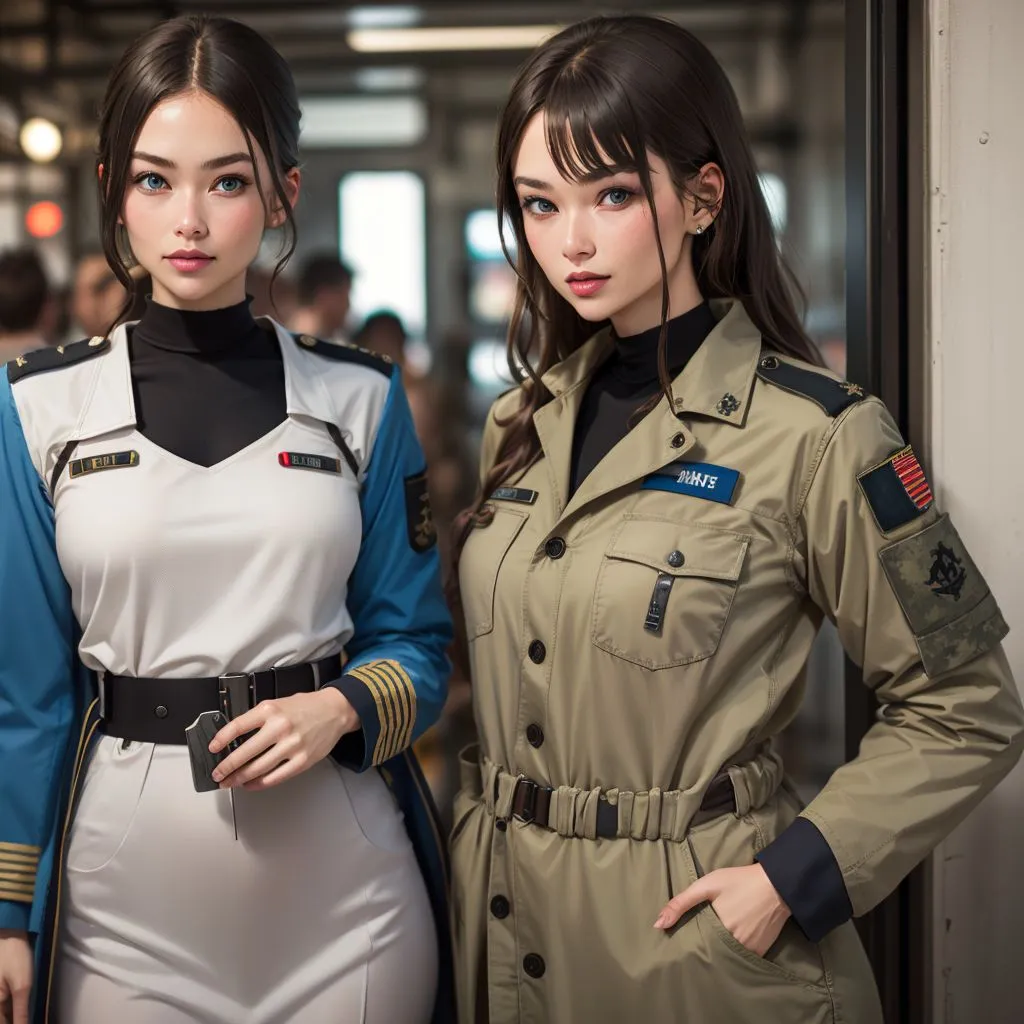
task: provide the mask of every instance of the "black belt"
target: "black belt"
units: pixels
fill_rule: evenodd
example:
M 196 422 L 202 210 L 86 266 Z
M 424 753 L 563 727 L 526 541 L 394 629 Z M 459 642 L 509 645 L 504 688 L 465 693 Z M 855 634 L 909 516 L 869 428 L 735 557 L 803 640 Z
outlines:
M 512 816 L 524 822 L 546 826 L 549 815 L 551 797 L 555 790 L 526 778 L 519 778 L 513 791 Z M 691 828 L 726 813 L 736 812 L 735 793 L 730 776 L 723 771 L 714 778 L 706 791 L 698 810 L 690 821 Z M 615 838 L 618 834 L 618 806 L 603 799 L 598 804 L 597 812 L 596 835 L 601 838 Z
M 333 655 L 315 662 L 248 673 L 234 673 L 219 677 L 189 678 L 150 678 L 119 676 L 103 673 L 101 679 L 105 732 L 109 735 L 137 742 L 185 745 L 185 729 L 202 713 L 224 708 L 226 684 L 247 681 L 250 707 L 264 700 L 286 697 L 301 692 L 311 692 L 324 682 L 337 679 L 341 673 L 340 655 Z

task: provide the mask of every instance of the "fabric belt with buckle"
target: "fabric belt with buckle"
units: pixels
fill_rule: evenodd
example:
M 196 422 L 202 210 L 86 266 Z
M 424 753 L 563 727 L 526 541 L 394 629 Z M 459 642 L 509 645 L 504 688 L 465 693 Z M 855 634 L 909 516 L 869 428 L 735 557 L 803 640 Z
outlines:
M 149 678 L 120 676 L 102 673 L 100 683 L 105 731 L 108 735 L 136 742 L 185 745 L 185 730 L 201 713 L 221 709 L 229 719 L 240 713 L 236 701 L 232 715 L 224 705 L 229 693 L 247 690 L 248 705 L 252 707 L 264 700 L 281 698 L 301 692 L 312 692 L 324 683 L 338 678 L 341 674 L 341 657 L 336 654 L 315 662 L 248 673 L 233 673 L 218 677 L 190 678 Z
M 526 823 L 548 826 L 551 800 L 554 789 L 522 777 L 517 780 L 512 799 L 512 816 Z M 721 772 L 713 779 L 706 792 L 699 808 L 690 821 L 690 828 L 736 809 L 736 798 L 732 781 L 726 772 Z M 618 806 L 602 799 L 597 808 L 596 835 L 602 838 L 612 838 L 618 835 Z

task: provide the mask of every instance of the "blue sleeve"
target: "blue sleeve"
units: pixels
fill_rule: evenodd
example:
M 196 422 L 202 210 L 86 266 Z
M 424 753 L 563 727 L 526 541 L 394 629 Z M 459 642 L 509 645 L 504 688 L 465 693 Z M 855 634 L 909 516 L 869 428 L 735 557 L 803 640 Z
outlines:
M 805 818 L 799 817 L 770 844 L 754 858 L 764 869 L 770 881 L 789 908 L 795 921 L 809 940 L 819 942 L 831 931 L 852 917 L 852 908 L 840 868 L 828 843 L 813 823 Z
M 43 484 L 31 461 L 6 372 L 0 367 L 0 614 L 4 623 L 0 635 L 0 928 L 29 929 L 33 901 L 46 890 L 45 863 L 60 799 L 65 759 L 75 712 L 74 679 L 74 622 L 69 589 L 56 556 L 54 515 Z
M 362 542 L 348 588 L 348 605 L 355 629 L 346 649 L 348 659 L 342 679 L 330 683 L 344 694 L 361 717 L 362 731 L 345 736 L 332 754 L 339 762 L 360 772 L 397 756 L 438 719 L 445 701 L 450 667 L 446 652 L 452 638 L 451 620 L 443 596 L 435 531 L 427 495 L 425 464 L 398 371 L 394 371 L 361 494 Z

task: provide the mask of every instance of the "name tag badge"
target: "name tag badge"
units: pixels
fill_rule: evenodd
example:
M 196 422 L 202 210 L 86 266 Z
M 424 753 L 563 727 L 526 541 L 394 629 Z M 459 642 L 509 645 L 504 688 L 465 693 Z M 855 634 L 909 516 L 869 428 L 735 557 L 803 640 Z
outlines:
M 133 467 L 139 464 L 139 454 L 136 450 L 125 451 L 105 454 L 71 461 L 69 465 L 69 476 L 73 479 L 95 472 L 111 469 Z
M 491 499 L 496 500 L 502 500 L 531 505 L 535 503 L 538 497 L 539 492 L 528 489 L 513 487 L 500 487 L 491 494 Z
M 298 468 L 338 474 L 342 473 L 340 460 L 322 455 L 292 452 L 281 452 L 278 456 L 279 464 L 286 468 Z
M 643 481 L 642 488 L 665 491 L 688 495 L 730 505 L 741 474 L 737 470 L 712 464 L 677 462 L 669 465 L 649 476 Z

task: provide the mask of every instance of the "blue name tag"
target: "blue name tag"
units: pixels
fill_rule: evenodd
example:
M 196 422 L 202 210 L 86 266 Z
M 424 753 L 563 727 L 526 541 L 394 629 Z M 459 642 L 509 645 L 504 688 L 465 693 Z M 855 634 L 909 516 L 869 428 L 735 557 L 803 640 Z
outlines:
M 727 504 L 731 503 L 740 474 L 737 470 L 712 464 L 681 462 L 675 462 L 645 478 L 641 488 L 679 493 Z

